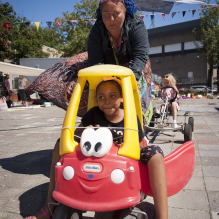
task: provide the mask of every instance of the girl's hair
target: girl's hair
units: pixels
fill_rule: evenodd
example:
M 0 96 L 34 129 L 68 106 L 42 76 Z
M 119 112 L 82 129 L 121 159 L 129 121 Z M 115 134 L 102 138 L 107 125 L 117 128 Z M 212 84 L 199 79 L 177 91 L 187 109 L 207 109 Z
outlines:
M 114 80 L 109 80 L 105 81 L 102 81 L 97 85 L 96 89 L 96 93 L 97 95 L 97 91 L 100 86 L 105 84 L 108 83 L 112 84 L 117 87 L 120 93 L 121 96 L 122 94 L 122 89 L 120 85 Z
M 175 86 L 176 84 L 176 80 L 172 74 L 167 74 L 163 76 L 162 85 L 163 87 L 164 85 L 164 80 L 168 80 L 171 84 L 171 86 Z
M 124 6 L 126 9 L 126 15 L 134 15 L 137 11 L 135 3 L 134 4 L 133 0 L 124 0 L 124 4 L 123 3 L 123 1 L 119 0 L 117 1 L 120 2 L 121 2 Z M 102 18 L 101 9 L 101 4 L 102 4 L 100 1 L 99 6 L 96 11 L 96 16 L 97 20 L 101 19 Z

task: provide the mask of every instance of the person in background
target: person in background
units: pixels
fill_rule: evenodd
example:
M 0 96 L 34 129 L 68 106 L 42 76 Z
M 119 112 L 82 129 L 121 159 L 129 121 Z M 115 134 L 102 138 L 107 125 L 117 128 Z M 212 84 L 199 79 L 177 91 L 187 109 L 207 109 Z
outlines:
M 22 101 L 23 106 L 24 106 L 28 107 L 26 94 L 24 89 L 30 85 L 30 83 L 27 79 L 22 76 L 24 75 L 19 75 L 18 84 L 18 89 L 20 97 L 20 98 Z
M 3 84 L 4 88 L 4 92 L 6 97 L 6 100 L 8 108 L 10 108 L 12 104 L 12 100 L 11 99 L 12 97 L 10 89 L 9 76 L 10 75 L 6 75 L 6 77 Z
M 169 97 L 169 94 L 172 100 L 175 97 L 176 93 L 179 94 L 179 92 L 176 86 L 176 80 L 173 76 L 172 74 L 167 74 L 163 76 L 162 77 L 162 85 L 164 88 L 166 87 L 165 91 L 164 89 L 162 95 L 165 99 L 168 94 Z M 180 109 L 178 102 L 178 98 L 176 97 L 177 98 L 173 101 L 168 101 L 168 106 L 167 104 L 168 110 L 172 112 L 173 120 L 173 127 L 176 128 L 178 127 L 177 122 L 177 111 L 181 110 Z M 159 111 L 155 106 L 153 110 L 155 114 L 159 114 L 164 111 L 165 104 L 161 104 Z M 169 87 L 173 87 L 173 89 L 171 88 L 167 88 Z M 161 94 L 161 91 L 160 92 Z

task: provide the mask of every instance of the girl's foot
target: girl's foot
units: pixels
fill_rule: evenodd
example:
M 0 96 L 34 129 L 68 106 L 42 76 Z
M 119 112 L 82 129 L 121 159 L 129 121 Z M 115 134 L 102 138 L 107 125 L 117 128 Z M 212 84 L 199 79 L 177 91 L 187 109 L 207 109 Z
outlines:
M 38 212 L 37 212 L 35 216 L 29 216 L 24 219 L 52 219 L 52 216 L 51 218 L 50 213 L 47 213 L 43 208 Z

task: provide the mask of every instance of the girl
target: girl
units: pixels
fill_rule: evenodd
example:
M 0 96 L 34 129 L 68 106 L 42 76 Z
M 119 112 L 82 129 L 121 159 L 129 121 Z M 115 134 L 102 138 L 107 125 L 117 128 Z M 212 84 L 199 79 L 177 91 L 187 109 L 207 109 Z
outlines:
M 124 127 L 124 110 L 120 106 L 123 101 L 121 86 L 120 80 L 115 77 L 106 77 L 99 82 L 96 88 L 96 96 L 95 98 L 98 106 L 91 109 L 85 114 L 81 121 L 80 127 L 96 127 L 100 126 L 107 127 Z M 156 146 L 148 146 L 144 148 L 143 144 L 143 140 L 144 136 L 140 123 L 138 118 L 139 142 L 141 149 L 141 161 L 148 165 L 149 179 L 154 199 L 156 213 L 157 219 L 168 219 L 167 194 L 166 175 L 163 154 L 162 150 Z M 51 170 L 49 190 L 46 204 L 42 210 L 35 215 L 37 216 L 28 217 L 25 219 L 45 219 L 50 217 L 47 205 L 48 201 L 55 201 L 52 197 L 52 193 L 55 188 L 55 169 L 54 167 L 57 161 L 58 162 L 60 158 L 58 153 L 59 149 L 59 141 L 58 139 L 53 153 L 53 157 Z M 124 136 L 113 132 L 114 141 L 120 144 L 122 141 L 121 137 Z M 75 130 L 75 135 L 80 136 L 84 129 L 80 128 Z M 121 128 L 121 133 L 124 130 Z M 78 140 L 77 138 L 74 140 Z
M 164 89 L 162 94 L 165 99 L 167 95 L 170 95 L 171 98 L 174 98 L 175 96 L 175 91 L 178 95 L 179 92 L 176 86 L 176 81 L 174 77 L 170 74 L 169 74 L 162 76 L 162 86 L 165 87 L 172 87 L 174 88 L 174 92 L 173 89 L 169 88 Z M 181 110 L 180 109 L 178 104 L 178 100 L 177 98 L 172 102 L 169 101 L 167 107 L 168 105 L 168 110 L 172 111 L 173 121 L 173 127 L 176 128 L 178 127 L 177 122 L 177 111 Z M 160 112 L 162 112 L 164 109 L 164 104 L 162 104 L 160 108 Z

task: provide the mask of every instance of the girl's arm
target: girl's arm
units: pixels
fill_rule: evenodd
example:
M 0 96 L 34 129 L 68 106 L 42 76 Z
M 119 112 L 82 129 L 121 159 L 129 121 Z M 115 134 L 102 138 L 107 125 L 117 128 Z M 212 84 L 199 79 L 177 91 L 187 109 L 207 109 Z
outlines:
M 83 126 L 82 122 L 78 127 L 84 127 L 84 128 L 78 128 L 74 131 L 76 132 L 73 134 L 77 136 L 74 136 L 74 140 L 80 143 L 80 138 L 82 134 L 82 133 L 85 129 L 86 128 Z M 88 125 L 90 126 L 86 126 L 89 127 L 94 127 L 92 125 Z M 96 127 L 99 127 L 99 125 L 96 125 Z
M 139 143 L 140 147 L 140 148 L 144 148 L 143 140 Z
M 175 90 L 178 95 L 179 93 L 179 92 L 176 86 L 174 86 L 174 90 Z
M 78 138 L 82 136 L 81 135 L 85 128 L 78 128 L 74 131 L 76 132 L 73 134 L 77 136 L 74 136 L 74 140 L 80 143 L 80 138 Z M 84 127 L 82 123 L 77 127 Z

